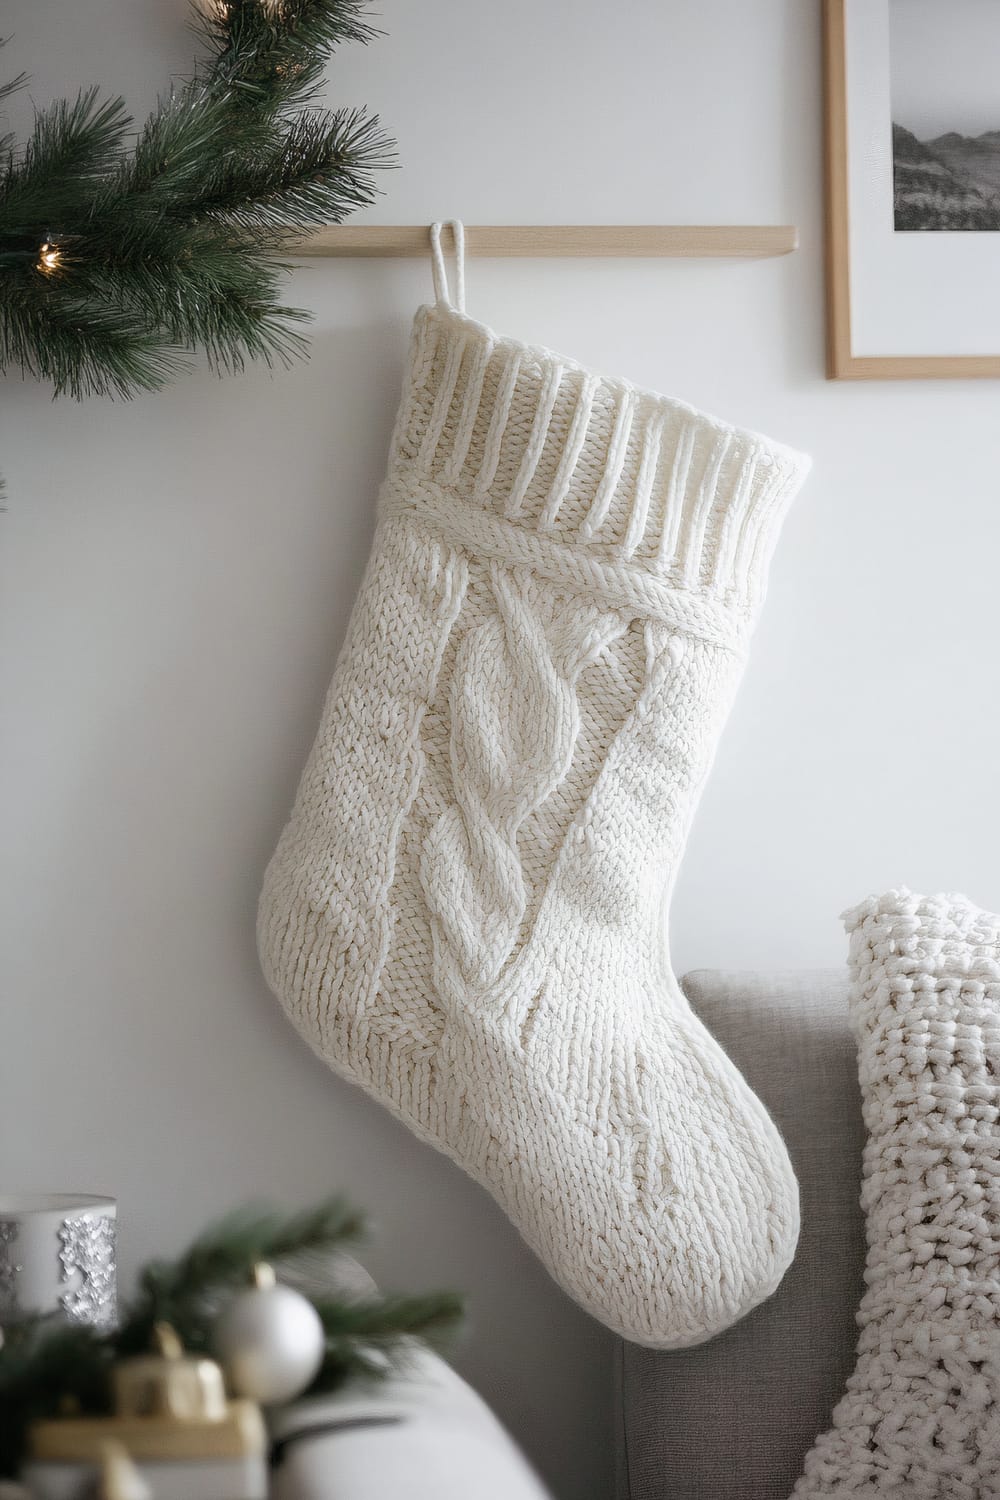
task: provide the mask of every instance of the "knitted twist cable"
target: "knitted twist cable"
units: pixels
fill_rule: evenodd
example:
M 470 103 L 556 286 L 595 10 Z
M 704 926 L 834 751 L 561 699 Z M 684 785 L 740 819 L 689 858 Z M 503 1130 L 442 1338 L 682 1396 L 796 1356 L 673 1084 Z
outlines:
M 901 889 L 865 902 L 845 917 L 851 937 L 852 1004 L 867 1130 L 862 1201 L 867 1214 L 867 1287 L 859 1312 L 858 1364 L 828 1432 L 818 1440 L 794 1493 L 797 1498 L 904 1495 L 907 1500 L 980 1500 L 1000 1494 L 1000 965 L 1000 920 L 960 896 L 919 897 Z
M 417 314 L 374 549 L 295 808 L 267 874 L 258 925 L 264 972 L 296 1025 L 335 1070 L 362 1085 L 492 1192 L 563 1287 L 612 1329 L 650 1344 L 688 1344 L 724 1327 L 773 1290 L 795 1248 L 798 1194 L 783 1146 L 765 1111 L 688 1008 L 669 971 L 664 927 L 669 890 L 762 592 L 778 524 L 805 468 L 799 455 L 666 399 L 593 374 L 568 360 L 497 336 L 443 301 Z

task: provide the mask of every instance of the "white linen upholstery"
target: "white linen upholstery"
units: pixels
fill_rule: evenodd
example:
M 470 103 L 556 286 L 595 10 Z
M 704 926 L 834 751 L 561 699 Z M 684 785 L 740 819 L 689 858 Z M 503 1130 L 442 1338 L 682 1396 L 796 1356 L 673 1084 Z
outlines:
M 277 1460 L 272 1485 L 272 1500 L 551 1500 L 549 1494 L 486 1404 L 449 1366 L 428 1350 L 415 1351 L 403 1372 L 367 1389 L 352 1387 L 337 1395 L 301 1402 L 281 1414 L 272 1425 Z M 316 1436 L 301 1436 L 308 1428 L 316 1431 Z

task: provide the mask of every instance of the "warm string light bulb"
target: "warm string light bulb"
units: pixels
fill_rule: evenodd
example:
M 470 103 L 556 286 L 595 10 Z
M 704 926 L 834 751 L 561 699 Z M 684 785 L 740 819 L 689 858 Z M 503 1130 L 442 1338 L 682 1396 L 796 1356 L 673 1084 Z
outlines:
M 50 275 L 59 269 L 63 258 L 61 249 L 54 243 L 47 241 L 40 246 L 37 267 L 41 271 Z

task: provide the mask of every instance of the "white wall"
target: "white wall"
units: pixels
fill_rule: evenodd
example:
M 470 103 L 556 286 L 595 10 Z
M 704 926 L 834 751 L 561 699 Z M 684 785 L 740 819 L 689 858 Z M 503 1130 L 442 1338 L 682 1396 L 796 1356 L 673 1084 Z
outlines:
M 122 1200 L 127 1263 L 174 1246 L 218 1208 L 257 1194 L 298 1202 L 342 1186 L 371 1209 L 378 1231 L 368 1262 L 387 1283 L 467 1288 L 473 1319 L 459 1362 L 527 1445 L 563 1500 L 604 1500 L 610 1485 L 610 1340 L 561 1297 L 484 1194 L 355 1091 L 331 1078 L 287 1027 L 257 974 L 252 923 L 260 875 L 292 797 L 364 561 L 411 313 L 430 288 L 424 263 L 316 262 L 297 274 L 290 294 L 316 311 L 312 361 L 288 374 L 217 381 L 202 372 L 131 406 L 50 404 L 44 390 L 11 378 L 3 389 L 0 467 L 8 479 L 3 606 L 8 955 L 0 1084 L 0 1178 L 14 1187 L 110 1189 Z M 469 310 L 498 328 L 670 392 L 813 451 L 816 471 L 787 524 L 752 662 L 697 822 L 672 916 L 677 967 L 841 963 L 840 909 L 886 883 L 962 888 L 985 905 L 1000 906 L 995 556 L 1000 548 L 998 389 L 994 383 L 828 384 L 823 380 L 818 5 L 795 0 L 645 0 L 617 8 L 595 0 L 382 0 L 384 41 L 339 56 L 330 97 L 376 106 L 398 138 L 402 164 L 371 220 L 798 222 L 803 245 L 796 257 L 764 263 L 472 262 Z M 39 102 L 93 79 L 124 90 L 138 109 L 189 55 L 183 0 L 7 0 L 5 65 L 32 70 Z

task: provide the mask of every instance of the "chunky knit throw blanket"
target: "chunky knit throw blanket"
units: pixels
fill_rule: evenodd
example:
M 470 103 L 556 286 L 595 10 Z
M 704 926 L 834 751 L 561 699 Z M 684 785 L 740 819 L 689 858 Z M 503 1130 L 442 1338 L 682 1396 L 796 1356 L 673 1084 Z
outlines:
M 798 1500 L 858 1496 L 918 1500 L 989 1500 L 1000 1495 L 1000 920 L 960 896 L 920 897 L 902 890 L 863 903 L 845 918 L 851 936 L 852 1014 L 857 1036 L 867 1136 L 862 1202 L 867 1214 L 867 1288 L 859 1312 L 858 1364 L 828 1431 L 813 1448 L 794 1493 Z

